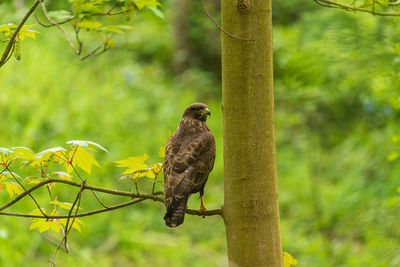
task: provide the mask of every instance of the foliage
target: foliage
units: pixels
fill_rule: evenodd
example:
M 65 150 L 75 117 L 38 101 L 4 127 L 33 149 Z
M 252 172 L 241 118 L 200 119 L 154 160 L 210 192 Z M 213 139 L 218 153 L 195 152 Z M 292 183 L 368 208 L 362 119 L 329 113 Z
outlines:
M 283 245 L 299 262 L 299 266 L 335 267 L 340 266 L 398 266 L 400 261 L 398 250 L 399 239 L 399 158 L 389 162 L 388 156 L 399 150 L 392 138 L 399 135 L 399 53 L 398 20 L 323 8 L 306 0 L 274 1 L 274 20 L 276 124 L 280 211 Z M 174 55 L 168 22 L 173 9 L 167 1 L 164 6 L 166 21 L 162 21 L 146 8 L 131 19 L 133 31 L 123 35 L 115 35 L 117 49 L 95 59 L 78 62 L 66 48 L 65 40 L 54 29 L 42 29 L 33 18 L 26 23 L 41 32 L 34 41 L 26 38 L 21 61 L 11 61 L 0 70 L 1 91 L 0 98 L 0 146 L 25 146 L 41 152 L 45 146 L 56 147 L 73 138 L 94 140 L 112 147 L 110 154 L 98 153 L 96 158 L 103 168 L 92 168 L 90 179 L 94 183 L 123 190 L 134 187 L 131 178 L 119 181 L 114 161 L 156 151 L 165 142 L 167 130 L 175 131 L 182 109 L 193 101 L 208 102 L 213 114 L 208 123 L 216 138 L 217 148 L 216 164 L 206 187 L 206 206 L 219 207 L 223 198 L 222 140 L 219 83 L 214 74 L 197 66 L 180 75 L 172 75 L 171 59 Z M 165 228 L 162 220 L 163 206 L 138 204 L 134 207 L 85 218 L 82 233 L 75 231 L 70 233 L 71 254 L 59 253 L 57 260 L 58 266 L 226 266 L 225 230 L 222 221 L 211 216 L 204 219 L 188 216 L 183 227 L 174 231 Z M 48 231 L 41 235 L 38 230 L 27 232 L 31 221 L 2 216 L 0 230 L 0 266 L 22 266 L 28 262 L 34 267 L 43 265 L 54 250 L 55 233 Z M 1 23 L 18 22 L 23 14 L 2 2 L 0 10 Z M 60 202 L 69 201 L 77 192 L 58 185 L 52 189 Z M 73 175 L 52 170 L 52 179 L 78 179 Z M 138 185 L 150 192 L 153 184 L 151 179 L 139 178 Z M 97 200 L 83 203 L 82 211 L 100 208 Z M 27 210 L 38 209 L 28 199 L 15 208 Z M 60 1 L 54 1 L 48 10 L 66 10 Z M 39 203 L 48 203 L 46 192 L 35 195 Z M 0 199 L 4 204 L 11 199 L 4 186 Z M 208 25 L 207 18 L 197 13 L 192 18 Z M 158 162 L 157 153 L 149 154 L 149 163 Z M 189 207 L 198 207 L 199 199 L 192 198 Z M 115 198 L 102 196 L 103 201 L 114 204 Z M 118 25 L 128 23 L 116 19 Z M 31 166 L 22 170 L 30 173 Z M 53 164 L 61 169 L 66 165 Z M 199 55 L 209 48 L 204 46 Z M 192 31 L 202 32 L 198 27 Z M 92 30 L 83 33 L 98 33 Z M 37 175 L 33 172 L 25 176 Z

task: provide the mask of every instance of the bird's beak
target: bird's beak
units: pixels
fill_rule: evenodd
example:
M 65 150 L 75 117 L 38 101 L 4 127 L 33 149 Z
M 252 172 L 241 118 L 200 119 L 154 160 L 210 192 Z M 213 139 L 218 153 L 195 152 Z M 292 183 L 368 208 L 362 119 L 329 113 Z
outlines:
M 208 115 L 211 116 L 211 112 L 210 112 L 209 108 L 205 108 L 204 113 L 206 114 L 204 115 Z

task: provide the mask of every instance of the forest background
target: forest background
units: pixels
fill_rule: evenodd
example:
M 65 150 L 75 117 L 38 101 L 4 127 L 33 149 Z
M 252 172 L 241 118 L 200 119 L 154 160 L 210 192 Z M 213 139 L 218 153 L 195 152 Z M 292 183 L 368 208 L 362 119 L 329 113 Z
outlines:
M 273 1 L 276 128 L 279 193 L 283 248 L 299 260 L 300 266 L 400 266 L 399 188 L 400 98 L 400 19 L 323 8 L 310 0 Z M 0 147 L 22 146 L 29 147 L 38 152 L 50 147 L 63 146 L 67 140 L 90 140 L 105 146 L 111 153 L 98 153 L 97 159 L 103 167 L 95 169 L 89 179 L 90 184 L 125 190 L 132 188 L 132 182 L 119 180 L 121 169 L 117 169 L 114 161 L 147 153 L 153 161 L 159 161 L 157 153 L 160 146 L 164 145 L 169 131 L 174 131 L 186 106 L 193 102 L 206 102 L 213 113 L 208 123 L 216 138 L 217 146 L 216 164 L 206 188 L 206 203 L 209 208 L 218 208 L 223 202 L 223 174 L 220 57 L 220 32 L 204 13 L 201 1 L 176 1 L 161 1 L 164 18 L 158 17 L 149 9 L 123 23 L 132 25 L 132 32 L 115 38 L 115 47 L 100 56 L 79 61 L 57 28 L 41 28 L 32 16 L 28 21 L 41 33 L 23 43 L 21 61 L 11 59 L 0 71 Z M 62 252 L 57 256 L 57 266 L 227 266 L 224 222 L 217 217 L 186 216 L 185 225 L 176 229 L 167 229 L 162 219 L 165 207 L 156 203 L 143 203 L 126 208 L 85 218 L 82 233 L 72 232 L 69 239 L 71 250 L 69 255 Z M 28 231 L 30 220 L 3 216 L 0 225 L 0 266 L 45 266 L 59 237 L 54 233 L 39 234 L 37 230 Z M 25 11 L 24 1 L 3 1 L 0 5 L 0 24 L 19 22 Z M 219 22 L 219 1 L 209 1 L 207 5 L 211 13 Z M 1 204 L 9 201 L 10 197 L 4 190 L 0 195 Z M 99 203 L 87 201 L 82 209 L 93 209 Z M 198 207 L 199 199 L 193 196 L 188 207 Z M 115 197 L 103 196 L 107 203 L 118 202 Z M 63 6 L 59 2 L 48 4 L 49 9 Z M 145 187 L 150 183 L 145 179 L 139 182 Z M 19 206 L 33 205 L 27 201 Z

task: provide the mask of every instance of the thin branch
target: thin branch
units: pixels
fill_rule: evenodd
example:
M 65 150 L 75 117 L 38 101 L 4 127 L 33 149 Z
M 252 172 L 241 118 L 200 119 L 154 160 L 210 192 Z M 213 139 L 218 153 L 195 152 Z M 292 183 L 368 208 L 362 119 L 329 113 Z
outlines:
M 31 15 L 36 8 L 42 0 L 36 0 L 34 3 L 25 15 L 17 27 L 10 39 L 4 51 L 0 60 L 0 69 L 7 61 L 7 60 L 9 53 L 13 46 L 17 36 L 19 32 L 27 20 Z
M 63 34 L 70 46 L 77 55 L 79 55 L 79 51 L 76 48 L 74 44 L 71 39 L 70 39 L 68 34 L 64 28 L 58 23 L 52 19 L 48 16 L 48 12 L 44 2 L 43 0 L 40 0 L 42 8 L 43 13 L 48 21 L 52 24 L 56 26 Z
M 17 178 L 9 168 L 8 165 L 6 168 L 11 175 L 14 179 L 24 190 L 24 192 L 27 192 L 27 190 Z M 43 216 L 47 217 L 47 216 L 42 210 L 42 209 L 34 197 L 29 193 L 28 194 L 34 202 L 38 208 L 41 214 L 42 212 Z
M 39 20 L 38 16 L 35 14 L 34 16 L 39 25 L 41 25 L 43 27 L 48 28 L 56 26 L 56 24 L 48 24 L 50 25 L 45 24 Z M 68 19 L 64 21 L 58 22 L 56 23 L 59 25 L 61 25 L 69 22 L 75 19 L 75 17 Z
M 162 192 L 157 192 L 153 195 L 149 195 L 137 194 L 130 192 L 126 191 L 114 190 L 100 187 L 92 186 L 85 184 L 84 189 L 92 190 L 98 192 L 100 192 L 112 195 L 124 196 L 134 198 L 151 199 L 157 201 L 161 200 L 161 202 L 164 202 L 162 198 L 159 198 L 156 196 L 162 194 Z M 51 183 L 61 183 L 68 184 L 72 186 L 79 187 L 82 185 L 72 181 L 60 179 L 52 178 L 54 179 L 47 179 L 33 186 L 25 191 L 14 199 L 8 203 L 0 207 L 0 211 L 4 210 L 9 207 L 13 205 L 27 195 L 36 190 L 44 185 Z
M 67 236 L 72 228 L 74 221 L 75 221 L 78 210 L 79 210 L 82 193 L 84 189 L 83 187 L 86 182 L 87 181 L 83 181 L 81 185 L 80 189 L 73 203 L 69 212 L 68 217 L 66 224 L 66 231 L 64 235 L 62 240 L 59 243 L 52 258 L 50 262 L 50 267 L 55 266 L 54 261 L 59 249 L 60 249 L 62 243 L 65 241 L 65 247 L 67 248 Z M 74 216 L 72 220 L 71 226 L 68 229 L 70 217 L 75 206 L 78 201 L 78 203 L 76 207 L 76 211 Z M 67 249 L 67 253 L 69 252 L 68 249 Z
M 84 217 L 93 215 L 110 211 L 126 207 L 147 200 L 147 198 L 141 198 L 119 204 L 111 206 L 107 209 L 105 208 L 91 211 L 87 212 L 77 213 L 75 217 L 79 218 L 80 217 Z M 25 218 L 33 218 L 50 219 L 48 220 L 57 219 L 65 219 L 70 217 L 67 215 L 47 215 L 47 217 L 40 215 L 28 214 L 22 213 L 4 212 L 0 212 L 0 216 L 24 217 Z M 201 216 L 211 216 L 218 215 L 222 216 L 222 209 L 212 209 L 201 212 L 197 210 L 193 209 L 187 209 L 186 212 L 187 214 Z M 161 198 L 151 199 L 154 201 L 164 203 L 164 200 Z
M 392 6 L 399 5 L 400 4 L 400 0 L 393 2 L 389 2 L 388 4 Z
M 91 191 L 97 200 L 104 208 L 108 208 L 109 207 L 105 205 L 98 196 L 92 189 Z M 84 180 L 77 171 L 73 164 L 72 159 L 71 157 L 71 161 L 70 164 L 74 171 L 78 176 L 81 180 L 83 182 Z M 75 150 L 73 155 L 72 158 L 74 155 L 76 150 Z
M 147 199 L 143 198 L 141 199 L 137 199 L 126 202 L 112 206 L 106 209 L 106 208 L 76 214 L 76 218 L 89 216 L 114 210 L 126 207 L 143 201 Z M 20 213 L 4 212 L 0 212 L 0 215 L 16 217 L 34 218 L 49 219 L 66 219 L 70 217 L 69 215 L 48 215 L 47 218 L 41 215 L 36 215 Z M 163 202 L 163 199 L 160 198 L 160 202 Z
M 91 186 L 85 183 L 83 186 L 84 189 L 105 193 L 113 195 L 124 196 L 134 198 L 136 199 L 134 200 L 102 209 L 77 214 L 76 217 L 83 217 L 117 209 L 131 205 L 146 200 L 152 200 L 157 202 L 164 203 L 164 199 L 156 196 L 162 194 L 162 192 L 156 192 L 153 195 L 137 194 L 131 192 L 115 190 L 99 187 Z M 30 188 L 14 199 L 0 208 L 1 211 L 13 205 L 27 195 L 45 185 L 51 183 L 62 183 L 81 188 L 82 185 L 73 181 L 57 179 L 48 179 L 41 182 Z M 64 215 L 59 215 L 55 216 L 49 215 L 41 216 L 43 215 L 38 215 L 15 213 L 0 212 L 0 216 L 1 215 L 9 216 L 24 217 L 33 218 L 56 219 L 68 218 L 70 216 Z M 200 213 L 198 210 L 191 209 L 187 209 L 187 214 L 202 216 L 222 215 L 222 210 L 220 209 L 206 210 Z
M 52 195 L 51 190 L 49 185 L 46 185 L 51 201 L 54 201 L 54 199 Z M 66 230 L 65 232 L 63 225 L 61 225 L 61 229 L 63 236 L 66 234 Z M 66 251 L 69 251 L 69 247 L 67 242 L 65 242 L 65 247 Z M 57 211 L 57 206 L 54 202 L 53 205 L 53 209 Z
M 256 40 L 252 39 L 242 38 L 231 34 L 227 32 L 213 19 L 211 15 L 207 9 L 205 4 L 205 0 L 202 0 L 203 9 L 208 18 L 213 22 L 218 29 L 226 35 L 230 37 L 231 38 L 246 41 L 252 41 L 254 42 Z
M 378 12 L 374 10 L 374 7 L 372 10 L 370 9 L 356 7 L 349 5 L 344 4 L 330 0 L 313 0 L 318 4 L 324 6 L 328 6 L 328 7 L 344 9 L 348 11 L 356 11 L 361 12 L 368 13 L 381 16 L 400 16 L 400 13 L 382 12 Z

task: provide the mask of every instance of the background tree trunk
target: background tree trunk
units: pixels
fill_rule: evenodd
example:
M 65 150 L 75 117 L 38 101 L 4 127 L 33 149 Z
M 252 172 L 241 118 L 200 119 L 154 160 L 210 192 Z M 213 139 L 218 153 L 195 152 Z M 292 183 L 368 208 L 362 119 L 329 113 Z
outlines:
M 228 254 L 230 266 L 261 266 L 278 267 L 282 266 L 282 253 L 279 223 L 274 126 L 273 64 L 272 37 L 272 17 L 271 0 L 222 0 L 222 27 L 225 31 L 243 38 L 254 39 L 255 41 L 245 41 L 231 38 L 222 33 L 222 62 L 224 153 L 225 184 L 225 197 L 223 210 L 227 234 Z

